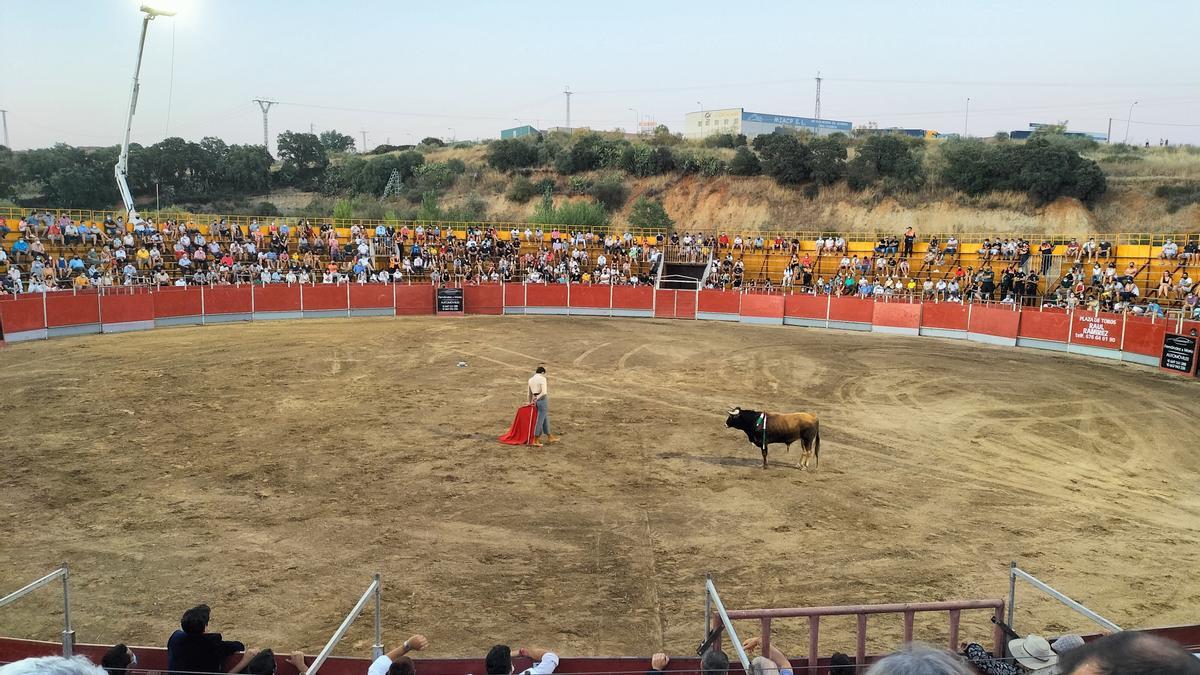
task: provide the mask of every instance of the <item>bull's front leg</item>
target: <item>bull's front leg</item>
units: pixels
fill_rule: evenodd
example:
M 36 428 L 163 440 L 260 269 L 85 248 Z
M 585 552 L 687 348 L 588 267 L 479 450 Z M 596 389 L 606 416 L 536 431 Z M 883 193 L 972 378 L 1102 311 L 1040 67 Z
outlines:
M 768 452 L 766 443 L 761 446 L 762 458 L 763 461 L 762 465 L 762 469 L 766 470 L 767 466 L 767 458 Z

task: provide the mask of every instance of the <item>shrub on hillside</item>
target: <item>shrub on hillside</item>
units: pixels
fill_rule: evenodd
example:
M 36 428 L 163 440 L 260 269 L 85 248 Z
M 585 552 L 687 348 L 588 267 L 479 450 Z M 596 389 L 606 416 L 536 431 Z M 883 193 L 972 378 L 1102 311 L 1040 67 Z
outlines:
M 1200 183 L 1190 183 L 1182 185 L 1160 185 L 1155 190 L 1155 195 L 1167 201 L 1166 207 L 1169 213 L 1174 213 L 1183 208 L 1192 204 L 1200 203 Z
M 610 212 L 620 209 L 628 198 L 628 190 L 619 174 L 608 174 L 594 181 L 586 192 Z
M 630 174 L 639 177 L 645 177 L 663 174 L 674 170 L 676 166 L 675 158 L 669 148 L 660 146 L 656 147 L 638 144 L 625 147 L 621 152 L 620 168 Z
M 762 166 L 756 154 L 747 147 L 743 146 L 737 149 L 733 158 L 729 164 L 729 173 L 733 175 L 742 176 L 754 176 L 762 174 Z
M 583 133 L 574 138 L 574 142 L 558 154 L 555 160 L 555 167 L 558 172 L 564 174 L 572 174 L 604 168 L 619 168 L 624 151 L 630 144 L 624 140 L 611 140 L 594 133 Z
M 640 229 L 656 229 L 671 230 L 675 223 L 667 214 L 661 202 L 642 197 L 633 204 L 628 220 L 630 226 Z
M 494 168 L 501 171 L 509 171 L 520 168 L 532 167 L 538 164 L 539 156 L 538 149 L 532 143 L 519 139 L 504 139 L 489 144 L 486 155 L 487 163 Z
M 530 180 L 527 177 L 518 175 L 514 178 L 505 194 L 506 199 L 518 203 L 525 203 L 537 195 L 537 191 Z
M 941 181 L 954 189 L 973 195 L 1002 190 L 1025 191 L 1036 204 L 1044 204 L 1063 196 L 1074 197 L 1089 204 L 1103 196 L 1107 188 L 1106 178 L 1096 162 L 1083 157 L 1069 144 L 1052 137 L 1036 137 L 1023 144 L 986 144 L 977 140 L 948 141 L 942 148 L 943 166 L 940 173 Z
M 593 228 L 602 227 L 608 224 L 609 217 L 603 206 L 593 201 L 569 201 L 555 207 L 552 197 L 546 194 L 529 222 L 545 225 L 555 225 L 575 227 Z
M 715 134 L 706 137 L 702 140 L 701 145 L 707 148 L 727 148 L 732 149 L 736 147 L 736 138 L 733 134 L 727 133 Z

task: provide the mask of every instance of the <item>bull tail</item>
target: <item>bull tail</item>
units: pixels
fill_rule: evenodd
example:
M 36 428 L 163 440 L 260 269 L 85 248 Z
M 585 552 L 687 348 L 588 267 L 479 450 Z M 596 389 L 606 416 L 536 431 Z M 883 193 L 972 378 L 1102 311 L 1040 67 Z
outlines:
M 814 468 L 819 467 L 820 441 L 819 422 L 817 422 L 815 430 L 814 451 L 814 455 L 815 461 Z

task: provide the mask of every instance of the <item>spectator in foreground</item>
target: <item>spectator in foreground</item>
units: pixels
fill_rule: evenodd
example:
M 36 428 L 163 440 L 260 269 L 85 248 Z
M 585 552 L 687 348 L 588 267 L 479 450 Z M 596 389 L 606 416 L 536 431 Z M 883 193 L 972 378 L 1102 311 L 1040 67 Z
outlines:
M 553 652 L 538 648 L 520 648 L 517 655 L 530 657 L 534 662 L 531 668 L 522 671 L 522 675 L 549 675 L 553 673 L 559 662 L 559 657 Z M 515 672 L 512 664 L 510 647 L 506 645 L 495 645 L 488 653 L 485 660 L 486 675 L 511 675 Z
M 972 675 L 972 670 L 956 656 L 946 651 L 937 649 L 922 643 L 914 642 L 876 662 L 866 671 L 867 675 Z
M 1200 660 L 1173 641 L 1157 636 L 1129 631 L 1124 631 L 1110 635 L 1065 653 L 1059 663 L 1062 675 L 1107 675 L 1111 674 L 1132 675 L 1200 675 Z
M 831 655 L 829 665 L 829 675 L 855 675 L 856 669 L 854 659 L 846 654 L 840 652 L 836 652 Z
M 269 648 L 259 651 L 246 665 L 244 671 L 247 675 L 274 675 L 277 671 L 277 665 L 273 651 Z M 308 669 L 303 651 L 296 651 L 291 654 L 289 661 L 297 670 L 299 675 L 307 675 Z
M 224 666 L 229 657 L 239 652 L 243 653 L 242 659 L 229 673 L 240 673 L 258 652 L 254 650 L 246 650 L 244 643 L 233 641 L 223 641 L 221 633 L 206 633 L 211 611 L 208 605 L 202 604 L 185 611 L 180 621 L 181 629 L 172 634 L 168 641 L 168 671 L 172 673 L 225 673 Z
M 114 646 L 109 649 L 102 658 L 100 665 L 109 675 L 125 675 L 127 671 L 134 668 L 138 664 L 136 654 L 129 649 L 125 644 L 121 643 Z
M 415 634 L 406 640 L 399 646 L 375 659 L 369 667 L 367 675 L 415 675 L 415 663 L 405 655 L 410 652 L 423 650 L 428 644 L 427 638 L 420 634 Z
M 69 658 L 58 656 L 27 658 L 0 667 L 0 675 L 105 675 L 105 671 L 82 656 Z
M 792 669 L 789 659 L 772 643 L 769 649 L 769 655 L 761 655 L 754 658 L 751 662 L 750 675 L 792 675 Z M 747 652 L 752 652 L 760 647 L 761 637 L 751 637 L 743 642 L 743 649 Z
M 729 661 L 727 655 L 721 650 L 709 648 L 703 654 L 701 661 L 701 675 L 726 675 L 729 668 Z M 663 672 L 671 659 L 666 653 L 660 652 L 653 655 L 651 659 L 651 668 L 646 675 L 654 675 Z

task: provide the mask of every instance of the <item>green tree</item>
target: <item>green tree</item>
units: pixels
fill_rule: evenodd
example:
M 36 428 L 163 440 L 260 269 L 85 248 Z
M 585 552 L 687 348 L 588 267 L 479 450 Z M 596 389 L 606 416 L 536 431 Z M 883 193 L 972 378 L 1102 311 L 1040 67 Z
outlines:
M 531 167 L 537 165 L 539 160 L 537 147 L 533 144 L 521 139 L 504 139 L 489 144 L 486 155 L 487 163 L 494 168 L 501 171 L 509 171 L 520 168 Z
M 319 140 L 326 152 L 348 152 L 356 147 L 355 139 L 351 136 L 334 130 L 328 130 L 323 132 L 319 136 Z M 365 147 L 362 152 L 367 152 Z
M 324 147 L 316 134 L 285 131 L 277 137 L 278 153 L 284 164 L 293 167 L 297 186 L 302 187 L 315 187 L 319 177 L 330 164 Z
M 417 188 L 424 192 L 444 190 L 454 184 L 456 175 L 446 163 L 436 162 L 429 162 L 418 165 L 413 168 L 413 175 Z
M 846 173 L 846 165 L 848 138 L 843 134 L 838 133 L 832 135 L 814 138 L 807 144 L 812 153 L 810 164 L 813 180 L 820 185 L 829 185 L 843 178 Z
M 729 165 L 729 170 L 730 174 L 740 176 L 755 176 L 762 173 L 762 166 L 756 154 L 746 146 L 740 146 L 736 151 L 734 156 Z
M 224 188 L 234 194 L 255 194 L 269 191 L 271 184 L 271 168 L 274 161 L 263 145 L 235 145 L 230 147 L 219 163 L 219 175 Z
M 639 144 L 627 146 L 622 150 L 620 163 L 620 167 L 630 174 L 641 177 L 646 177 L 670 172 L 676 168 L 675 158 L 669 148 L 662 146 L 653 147 Z
M 399 170 L 401 181 L 407 185 L 413 184 L 415 169 L 424 163 L 424 157 L 421 153 L 414 151 L 405 151 L 400 153 L 377 156 L 367 160 L 353 178 L 353 188 L 356 192 L 369 194 L 377 196 L 381 195 L 394 170 Z
M 18 171 L 13 152 L 6 146 L 0 145 L 0 199 L 7 199 L 14 196 L 18 180 Z
M 875 135 L 867 138 L 847 167 L 847 181 L 852 189 L 861 190 L 883 179 L 889 189 L 910 191 L 918 189 L 925 184 L 926 177 L 919 148 L 923 147 L 923 139 L 910 139 L 897 135 Z
M 420 141 L 420 145 L 432 147 L 443 147 L 447 144 L 440 139 L 435 137 L 425 137 Z
M 642 229 L 656 229 L 671 230 L 675 223 L 668 215 L 660 201 L 640 197 L 633 205 L 628 220 L 631 227 Z
M 801 142 L 799 138 L 792 134 L 781 134 L 773 133 L 754 137 L 753 146 L 760 156 L 764 173 L 773 178 L 781 185 L 798 185 L 811 177 L 812 173 L 811 164 L 812 154 L 809 148 Z

